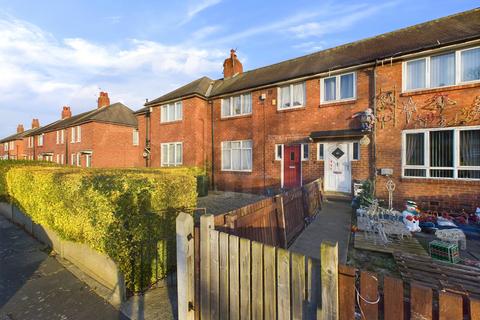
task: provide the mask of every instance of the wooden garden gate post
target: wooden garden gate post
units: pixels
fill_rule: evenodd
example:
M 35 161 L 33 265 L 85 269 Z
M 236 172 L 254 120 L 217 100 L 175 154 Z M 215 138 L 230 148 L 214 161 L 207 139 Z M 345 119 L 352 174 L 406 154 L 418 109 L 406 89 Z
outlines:
M 210 264 L 211 260 L 210 251 L 210 230 L 214 230 L 214 216 L 210 214 L 206 215 L 202 215 L 200 218 L 200 287 L 200 316 L 202 320 L 211 320 L 210 309 L 210 271 Z
M 338 282 L 338 243 L 333 244 L 327 241 L 323 241 L 321 245 L 321 278 L 322 306 L 320 319 L 327 320 L 339 320 L 339 305 Z
M 178 319 L 187 320 L 194 320 L 194 275 L 194 239 L 193 235 L 194 229 L 193 217 L 191 215 L 181 212 L 176 219 L 176 242 L 177 264 L 177 278 L 178 310 Z

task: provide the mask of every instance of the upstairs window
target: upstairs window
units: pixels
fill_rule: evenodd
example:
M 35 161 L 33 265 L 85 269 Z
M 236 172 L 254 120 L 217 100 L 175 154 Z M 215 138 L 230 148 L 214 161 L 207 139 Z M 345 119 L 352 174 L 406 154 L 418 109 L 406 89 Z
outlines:
M 76 131 L 75 127 L 72 127 L 71 130 L 71 143 L 75 143 L 76 141 Z
M 13 151 L 15 147 L 15 145 L 14 141 L 12 141 L 8 144 L 10 144 L 9 147 L 10 150 Z
M 225 117 L 231 117 L 250 114 L 252 113 L 252 98 L 250 93 L 244 94 L 226 98 L 222 99 L 221 114 L 222 118 Z
M 81 128 L 82 127 L 78 126 L 76 128 L 76 142 L 81 142 Z
M 4 151 L 8 151 L 9 149 L 9 144 L 8 143 L 4 143 Z
M 178 102 L 172 103 L 165 105 L 161 106 L 161 121 L 162 123 L 167 122 L 178 121 L 182 120 L 182 112 L 183 114 L 182 106 L 182 102 L 180 101 Z
M 44 134 L 42 134 L 38 136 L 37 139 L 37 145 L 39 146 L 43 146 L 44 140 Z
M 403 139 L 404 150 L 403 159 L 403 176 L 408 177 L 441 178 L 468 179 L 480 179 L 480 128 L 475 128 L 463 127 L 454 129 L 440 130 L 429 129 L 404 132 Z
M 133 144 L 134 146 L 138 146 L 139 144 L 139 133 L 138 129 L 133 129 L 133 135 L 132 140 L 133 138 Z
M 467 49 L 411 60 L 404 63 L 404 91 L 410 91 L 456 85 L 480 80 L 480 48 Z
M 181 142 L 173 142 L 171 143 L 162 143 L 161 146 L 161 165 L 162 167 L 171 166 L 178 166 L 182 165 L 183 161 L 183 147 Z
M 300 83 L 293 84 L 281 87 L 278 90 L 278 109 L 284 109 L 297 108 L 305 106 L 305 81 Z
M 244 140 L 242 141 L 226 141 L 222 142 L 222 171 L 252 171 L 252 140 Z
M 348 100 L 356 99 L 356 74 L 353 72 L 321 79 L 321 103 L 325 103 Z
M 63 144 L 64 142 L 64 130 L 58 130 L 60 131 L 56 131 L 56 143 L 59 144 Z

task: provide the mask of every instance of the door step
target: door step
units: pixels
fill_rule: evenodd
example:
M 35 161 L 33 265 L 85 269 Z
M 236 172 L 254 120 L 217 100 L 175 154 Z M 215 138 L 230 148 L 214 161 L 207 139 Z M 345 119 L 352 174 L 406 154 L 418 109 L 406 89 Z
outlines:
M 336 201 L 351 202 L 352 200 L 352 196 L 350 193 L 346 193 L 329 191 L 325 191 L 324 194 L 326 201 L 330 201 L 331 200 Z

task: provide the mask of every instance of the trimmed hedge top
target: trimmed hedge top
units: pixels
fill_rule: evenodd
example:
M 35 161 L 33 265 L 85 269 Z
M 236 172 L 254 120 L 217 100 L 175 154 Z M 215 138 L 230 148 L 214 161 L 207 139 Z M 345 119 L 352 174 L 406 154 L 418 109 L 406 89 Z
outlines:
M 106 253 L 114 260 L 125 275 L 127 286 L 131 291 L 142 290 L 154 280 L 164 277 L 175 265 L 175 218 L 180 211 L 192 212 L 196 205 L 196 175 L 201 171 L 190 168 L 144 169 L 86 169 L 71 167 L 48 166 L 43 164 L 34 163 L 18 165 L 8 164 L 6 169 L 0 161 L 0 180 L 9 199 L 18 206 L 36 222 L 53 230 L 63 239 L 83 243 L 100 252 Z

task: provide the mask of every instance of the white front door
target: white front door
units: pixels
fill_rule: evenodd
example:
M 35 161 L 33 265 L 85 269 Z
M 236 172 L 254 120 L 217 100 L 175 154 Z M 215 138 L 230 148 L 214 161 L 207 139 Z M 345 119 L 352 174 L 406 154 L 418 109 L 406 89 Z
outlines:
M 325 191 L 331 191 L 349 193 L 351 192 L 351 178 L 350 149 L 349 147 L 350 143 L 329 143 L 325 145 L 326 149 L 325 160 Z

